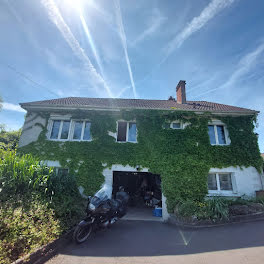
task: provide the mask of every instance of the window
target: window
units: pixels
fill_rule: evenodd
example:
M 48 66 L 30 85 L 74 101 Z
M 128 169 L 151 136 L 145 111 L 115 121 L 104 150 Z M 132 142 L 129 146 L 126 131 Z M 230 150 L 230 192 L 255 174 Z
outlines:
M 172 122 L 170 126 L 172 129 L 181 129 L 182 128 L 181 123 L 182 122 L 177 121 L 179 122 Z
M 60 139 L 67 140 L 69 135 L 70 123 L 70 121 L 56 120 L 54 120 L 52 124 L 51 134 L 50 135 L 50 139 Z
M 208 132 L 210 140 L 210 143 L 213 145 L 225 145 L 227 144 L 225 128 L 224 125 L 208 125 Z
M 136 123 L 134 122 L 128 122 L 120 121 L 118 122 L 117 137 L 117 141 L 120 142 L 136 142 L 137 138 L 137 132 Z
M 166 122 L 162 125 L 163 129 L 170 129 L 168 128 L 175 129 L 182 129 L 183 127 L 182 122 L 180 121 L 172 121 L 174 122 L 164 121 Z
M 60 177 L 64 177 L 68 175 L 69 171 L 68 169 L 64 168 L 55 168 L 56 175 Z
M 233 191 L 232 177 L 231 173 L 210 173 L 208 176 L 208 191 Z
M 55 140 L 66 140 L 87 141 L 91 141 L 91 133 L 90 131 L 91 123 L 87 121 L 79 121 L 61 120 L 53 120 L 51 124 L 50 139 Z
M 87 140 L 87 141 L 91 140 L 91 135 L 90 131 L 91 123 L 86 121 L 74 121 L 73 136 L 73 140 Z

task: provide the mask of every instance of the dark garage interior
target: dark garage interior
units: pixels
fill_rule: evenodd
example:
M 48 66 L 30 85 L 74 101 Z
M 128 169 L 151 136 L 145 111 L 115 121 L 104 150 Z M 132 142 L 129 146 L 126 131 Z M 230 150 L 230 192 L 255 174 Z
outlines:
M 113 174 L 113 198 L 121 185 L 123 186 L 128 193 L 130 197 L 129 202 L 129 210 L 138 209 L 136 210 L 144 211 L 147 215 L 152 215 L 152 210 L 155 208 L 161 208 L 162 204 L 161 180 L 159 175 L 146 172 L 134 172 L 114 171 Z

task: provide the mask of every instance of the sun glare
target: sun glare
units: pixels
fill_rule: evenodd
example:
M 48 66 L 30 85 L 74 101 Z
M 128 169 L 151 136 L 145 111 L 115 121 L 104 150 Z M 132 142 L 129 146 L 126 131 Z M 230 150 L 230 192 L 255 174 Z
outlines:
M 83 6 L 89 5 L 93 5 L 93 0 L 64 0 L 65 5 L 79 12 L 85 7 Z

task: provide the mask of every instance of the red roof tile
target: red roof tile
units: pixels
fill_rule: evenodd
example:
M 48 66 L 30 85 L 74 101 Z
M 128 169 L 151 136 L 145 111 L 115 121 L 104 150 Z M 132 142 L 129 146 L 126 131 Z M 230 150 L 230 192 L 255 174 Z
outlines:
M 138 99 L 100 98 L 74 97 L 66 97 L 68 98 L 63 98 L 47 100 L 31 102 L 27 103 L 21 103 L 22 108 L 27 109 L 31 107 L 66 107 L 79 107 L 111 109 L 123 109 L 121 108 L 130 109 L 162 109 L 166 110 L 173 109 L 193 111 L 225 112 L 248 113 L 254 114 L 256 111 L 244 108 L 227 105 L 204 101 L 189 101 L 185 104 L 179 104 L 174 100 L 158 100 Z

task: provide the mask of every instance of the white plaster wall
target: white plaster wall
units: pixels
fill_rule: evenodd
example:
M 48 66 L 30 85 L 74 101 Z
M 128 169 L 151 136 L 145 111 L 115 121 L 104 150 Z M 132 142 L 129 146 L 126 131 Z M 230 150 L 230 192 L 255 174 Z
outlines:
M 241 196 L 246 195 L 244 196 L 254 197 L 255 195 L 255 191 L 257 191 L 263 189 L 261 178 L 262 177 L 254 167 L 247 167 L 249 168 L 242 167 L 242 170 L 238 167 L 228 167 L 226 168 L 221 168 L 223 169 L 216 168 L 212 168 L 210 169 L 210 173 L 217 173 L 225 172 L 232 173 L 235 180 L 234 192 L 222 191 L 218 194 L 222 196 Z M 209 196 L 213 195 L 213 193 L 212 192 Z
M 54 161 L 52 160 L 46 160 L 42 162 L 44 163 L 44 164 L 49 167 L 61 167 L 60 162 L 55 160 Z
M 32 142 L 37 141 L 37 140 L 39 136 L 42 131 L 42 128 L 39 126 L 34 125 L 37 123 L 43 124 L 41 125 L 45 126 L 46 124 L 46 120 L 40 116 L 37 116 L 37 113 L 32 113 L 32 114 L 26 117 L 24 125 L 22 129 L 22 133 L 19 142 L 19 147 L 22 147 L 27 145 L 31 143 Z
M 105 178 L 105 180 L 104 184 L 105 184 L 109 185 L 111 189 L 111 193 L 112 193 L 113 177 L 113 172 L 116 171 L 136 172 L 138 171 L 137 168 L 129 166 L 130 165 L 122 166 L 124 165 L 115 164 L 110 168 L 106 168 L 103 170 L 103 174 Z M 169 217 L 169 215 L 167 209 L 166 201 L 166 197 L 162 194 L 162 215 L 163 221 L 166 221 Z M 140 172 L 147 172 L 150 170 L 147 168 L 142 168 L 141 167 Z

